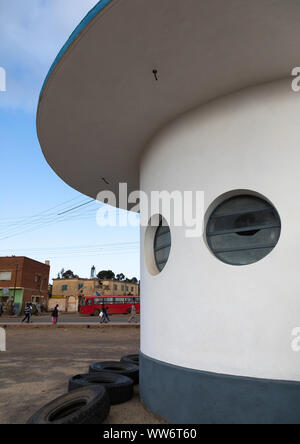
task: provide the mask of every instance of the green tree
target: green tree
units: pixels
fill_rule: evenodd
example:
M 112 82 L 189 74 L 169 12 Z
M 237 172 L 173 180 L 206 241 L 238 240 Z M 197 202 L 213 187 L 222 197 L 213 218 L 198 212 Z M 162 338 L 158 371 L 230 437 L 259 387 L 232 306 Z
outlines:
M 78 278 L 78 276 L 74 274 L 72 270 L 69 270 L 65 271 L 62 275 L 62 279 L 74 279 Z
M 117 280 L 121 282 L 125 281 L 126 278 L 124 274 L 120 273 L 122 274 L 118 274 L 116 277 Z
M 97 278 L 100 280 L 113 280 L 115 279 L 115 275 L 112 270 L 102 270 L 104 271 L 100 271 L 97 275 Z

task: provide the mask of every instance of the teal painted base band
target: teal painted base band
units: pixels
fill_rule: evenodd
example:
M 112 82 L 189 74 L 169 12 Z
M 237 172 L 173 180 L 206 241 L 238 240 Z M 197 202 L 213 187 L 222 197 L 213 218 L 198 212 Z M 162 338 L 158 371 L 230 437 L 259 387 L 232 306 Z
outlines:
M 141 353 L 140 358 L 140 392 L 142 401 L 148 409 L 175 424 L 300 424 L 300 382 L 295 382 L 270 380 L 223 375 L 193 370 L 175 366 L 152 359 Z

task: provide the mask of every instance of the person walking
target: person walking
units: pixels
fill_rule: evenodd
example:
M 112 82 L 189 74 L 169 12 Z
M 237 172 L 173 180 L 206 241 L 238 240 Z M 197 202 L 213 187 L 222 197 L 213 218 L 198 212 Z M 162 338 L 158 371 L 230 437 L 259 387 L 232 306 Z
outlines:
M 136 323 L 137 323 L 136 310 L 134 303 L 131 308 L 131 314 L 129 318 L 128 323 L 130 323 L 134 321 Z
M 23 320 L 22 321 L 23 324 L 25 321 L 29 324 L 31 321 L 32 306 L 28 303 L 27 302 L 25 309 L 25 316 Z
M 3 306 L 4 305 L 0 304 L 0 318 L 2 316 L 4 312 Z
M 52 324 L 55 325 L 56 325 L 58 321 L 59 311 L 59 305 L 56 305 L 56 306 L 53 311 L 52 314 Z
M 38 301 L 36 304 L 37 316 L 40 316 L 41 314 L 41 307 Z
M 108 324 L 110 322 L 108 310 L 108 306 L 107 308 L 106 306 L 104 314 L 107 322 Z
M 108 315 L 108 311 L 107 307 L 103 306 L 102 308 L 102 312 L 100 314 L 100 323 L 106 323 L 106 324 L 110 322 Z
M 99 318 L 100 316 L 100 324 L 107 323 L 108 323 L 105 313 L 105 309 L 106 311 L 105 306 L 100 313 Z

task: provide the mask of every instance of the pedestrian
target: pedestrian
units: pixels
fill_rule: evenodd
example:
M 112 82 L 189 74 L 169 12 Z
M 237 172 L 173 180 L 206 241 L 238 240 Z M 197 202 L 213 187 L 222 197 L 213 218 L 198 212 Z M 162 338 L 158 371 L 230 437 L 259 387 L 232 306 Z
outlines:
M 134 303 L 131 308 L 131 314 L 129 318 L 128 323 L 130 323 L 134 321 L 136 323 L 137 323 L 136 310 Z
M 41 307 L 38 301 L 36 304 L 37 316 L 41 315 Z
M 52 324 L 55 325 L 56 325 L 58 321 L 59 311 L 59 305 L 56 305 L 56 306 L 53 311 L 52 314 Z
M 23 324 L 26 320 L 28 324 L 32 321 L 31 320 L 32 306 L 28 303 L 27 302 L 25 309 L 25 316 L 23 320 L 22 321 Z
M 104 315 L 106 319 L 107 323 L 109 323 L 110 322 L 108 310 L 108 307 L 106 307 L 104 313 Z
M 103 309 L 102 310 L 99 315 L 100 319 L 100 324 L 107 323 L 106 317 L 104 313 L 105 313 L 105 308 Z
M 103 304 L 102 311 L 100 314 L 100 319 L 101 317 L 100 323 L 109 323 L 110 321 L 108 314 L 108 309 Z
M 0 318 L 2 316 L 4 312 L 3 306 L 4 305 L 0 304 Z

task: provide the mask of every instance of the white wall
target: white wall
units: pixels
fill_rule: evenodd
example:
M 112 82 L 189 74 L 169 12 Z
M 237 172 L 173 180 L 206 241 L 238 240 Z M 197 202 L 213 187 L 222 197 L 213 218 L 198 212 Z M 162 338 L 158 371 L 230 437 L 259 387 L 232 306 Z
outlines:
M 221 194 L 236 189 L 248 189 L 262 194 L 274 204 L 280 215 L 282 223 L 282 234 L 277 246 L 269 256 L 254 265 L 239 267 L 224 264 L 214 257 L 208 249 L 203 239 L 189 239 L 185 237 L 185 228 L 172 228 L 172 249 L 168 263 L 161 274 L 152 277 L 145 264 L 143 246 L 141 258 L 142 280 L 142 352 L 153 358 L 183 367 L 228 374 L 300 381 L 300 355 L 291 350 L 291 330 L 300 324 L 300 95 L 291 91 L 291 82 L 287 80 L 274 83 L 243 91 L 209 104 L 184 116 L 164 129 L 151 143 L 144 154 L 141 165 L 141 189 L 149 193 L 153 190 L 205 190 L 205 209 Z M 142 247 L 146 229 L 142 229 Z

